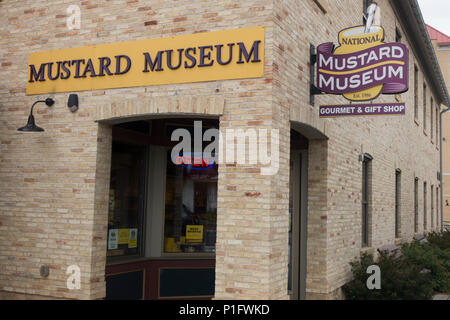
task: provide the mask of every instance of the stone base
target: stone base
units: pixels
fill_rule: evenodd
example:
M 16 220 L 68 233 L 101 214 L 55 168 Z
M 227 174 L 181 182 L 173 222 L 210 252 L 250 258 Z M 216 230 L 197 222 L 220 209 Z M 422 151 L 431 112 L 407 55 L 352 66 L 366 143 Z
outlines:
M 69 300 L 64 298 L 56 297 L 46 296 L 30 294 L 13 292 L 4 291 L 0 291 L 0 300 Z
M 329 293 L 321 293 L 307 292 L 306 295 L 306 300 L 344 300 L 345 298 L 342 289 L 343 288 L 339 288 Z

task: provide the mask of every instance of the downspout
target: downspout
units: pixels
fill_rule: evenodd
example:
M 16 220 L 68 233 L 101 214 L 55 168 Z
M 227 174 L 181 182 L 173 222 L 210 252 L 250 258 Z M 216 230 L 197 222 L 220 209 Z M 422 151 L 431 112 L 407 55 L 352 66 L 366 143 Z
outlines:
M 444 209 L 443 202 L 443 193 L 444 185 L 443 180 L 444 182 L 443 165 L 443 146 L 442 127 L 443 123 L 442 118 L 443 120 L 443 114 L 449 111 L 450 107 L 447 107 L 447 109 L 441 111 L 440 114 L 440 149 L 439 147 L 440 153 L 440 198 L 441 223 L 441 232 L 444 231 L 444 218 L 443 207 Z

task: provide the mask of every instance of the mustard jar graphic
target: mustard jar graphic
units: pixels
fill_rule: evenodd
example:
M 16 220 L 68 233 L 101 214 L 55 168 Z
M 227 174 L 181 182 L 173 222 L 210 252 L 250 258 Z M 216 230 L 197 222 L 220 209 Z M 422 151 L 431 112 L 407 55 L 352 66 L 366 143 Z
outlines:
M 372 26 L 368 28 L 364 26 L 358 26 L 345 29 L 340 32 L 338 37 L 340 46 L 335 49 L 334 54 L 338 55 L 354 53 L 374 47 L 383 44 L 384 36 L 384 29 L 380 26 Z M 349 100 L 356 101 L 362 101 L 375 99 L 381 92 L 383 88 L 383 84 L 380 84 L 373 87 L 359 91 L 346 93 L 342 95 Z

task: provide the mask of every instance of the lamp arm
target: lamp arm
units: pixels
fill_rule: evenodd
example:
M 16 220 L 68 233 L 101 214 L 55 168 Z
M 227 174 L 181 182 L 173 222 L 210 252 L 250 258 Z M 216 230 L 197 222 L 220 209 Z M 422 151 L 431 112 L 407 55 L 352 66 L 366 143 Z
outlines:
M 40 102 L 44 102 L 44 103 L 47 101 L 43 100 L 39 100 L 33 103 L 30 111 L 30 115 L 33 115 L 33 110 L 35 105 Z

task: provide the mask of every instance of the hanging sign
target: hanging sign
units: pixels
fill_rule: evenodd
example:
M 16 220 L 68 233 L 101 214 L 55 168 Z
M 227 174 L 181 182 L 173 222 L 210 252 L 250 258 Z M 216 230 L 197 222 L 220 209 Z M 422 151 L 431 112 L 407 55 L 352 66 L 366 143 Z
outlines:
M 371 26 L 376 10 L 376 4 L 369 8 L 367 26 L 359 26 L 348 28 L 339 32 L 338 37 L 339 44 L 336 48 L 332 42 L 320 44 L 317 48 L 316 61 L 315 59 L 317 78 L 315 85 L 318 92 L 341 95 L 352 102 L 372 101 L 382 94 L 399 94 L 408 91 L 409 68 L 408 61 L 409 52 L 406 45 L 401 43 L 384 43 L 385 34 L 382 26 Z M 391 103 L 379 104 L 367 103 L 365 104 L 355 105 L 321 106 L 319 113 L 319 117 L 380 115 L 395 114 L 405 114 L 405 103 Z
M 264 26 L 239 29 L 200 33 L 173 37 L 150 39 L 55 50 L 29 53 L 26 95 L 36 94 L 131 87 L 181 83 L 187 83 L 233 79 L 264 77 Z
M 317 53 L 317 88 L 324 92 L 334 94 L 341 94 L 350 101 L 362 101 L 373 100 L 381 94 L 398 94 L 408 90 L 408 50 L 405 44 L 397 43 L 390 43 L 386 44 L 382 42 L 384 32 L 382 27 L 372 27 L 369 34 L 359 33 L 365 30 L 363 26 L 344 30 L 339 35 L 340 46 L 333 51 L 334 43 L 325 43 L 318 46 Z

